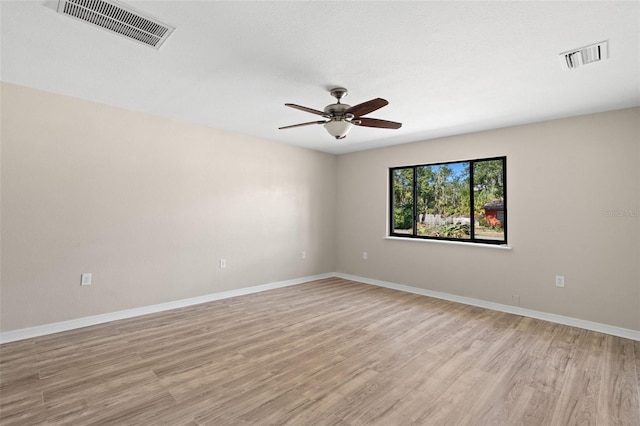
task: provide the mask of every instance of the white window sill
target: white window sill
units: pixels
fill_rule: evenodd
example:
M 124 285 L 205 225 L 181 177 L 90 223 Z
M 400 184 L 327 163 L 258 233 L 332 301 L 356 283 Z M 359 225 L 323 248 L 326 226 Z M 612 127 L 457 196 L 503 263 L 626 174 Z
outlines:
M 385 236 L 384 239 L 388 240 L 403 241 L 423 243 L 449 244 L 476 247 L 496 249 L 503 250 L 512 250 L 512 247 L 507 245 L 486 244 L 482 243 L 474 243 L 462 241 L 458 241 L 440 240 L 433 239 L 413 238 L 405 237 Z

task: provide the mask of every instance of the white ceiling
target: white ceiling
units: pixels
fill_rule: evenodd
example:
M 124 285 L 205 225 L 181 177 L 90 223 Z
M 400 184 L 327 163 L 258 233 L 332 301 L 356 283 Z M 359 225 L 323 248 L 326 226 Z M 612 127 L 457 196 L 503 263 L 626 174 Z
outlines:
M 471 2 L 437 1 L 430 2 L 294 1 L 127 1 L 121 2 L 177 28 L 159 51 L 56 13 L 56 1 L 1 1 L 1 77 L 4 81 L 138 111 L 332 153 L 342 153 L 457 134 L 640 105 L 640 1 L 568 2 Z M 353 105 L 381 96 L 391 103 L 368 116 L 404 123 L 400 130 L 355 127 L 345 140 L 334 141 L 320 125 L 277 131 L 280 126 L 316 120 L 320 117 L 283 106 L 286 101 L 320 110 L 334 101 L 327 89 L 342 85 L 350 90 L 344 102 Z M 561 70 L 559 53 L 609 39 L 609 60 L 569 71 Z

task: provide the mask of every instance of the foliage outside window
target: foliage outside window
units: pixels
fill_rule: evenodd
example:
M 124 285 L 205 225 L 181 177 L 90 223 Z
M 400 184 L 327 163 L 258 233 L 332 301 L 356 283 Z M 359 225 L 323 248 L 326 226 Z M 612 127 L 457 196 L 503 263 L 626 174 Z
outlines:
M 506 157 L 493 158 L 444 163 L 390 168 L 390 235 L 413 238 L 438 239 L 496 244 L 507 244 L 506 165 Z

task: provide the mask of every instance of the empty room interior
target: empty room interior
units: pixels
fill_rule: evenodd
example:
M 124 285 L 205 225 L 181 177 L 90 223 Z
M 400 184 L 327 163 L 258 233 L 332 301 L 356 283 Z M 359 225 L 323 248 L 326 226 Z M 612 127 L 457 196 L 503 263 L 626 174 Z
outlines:
M 38 0 L 0 2 L 0 425 L 571 425 L 640 425 L 640 1 L 478 2 L 438 1 L 423 2 Z

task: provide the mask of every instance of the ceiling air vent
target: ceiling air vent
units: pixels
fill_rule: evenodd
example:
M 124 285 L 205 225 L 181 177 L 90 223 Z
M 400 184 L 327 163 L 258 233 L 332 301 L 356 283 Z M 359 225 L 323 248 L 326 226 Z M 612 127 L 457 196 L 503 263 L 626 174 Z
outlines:
M 579 66 L 601 61 L 608 58 L 608 41 L 604 41 L 602 42 L 565 52 L 560 54 L 561 63 L 563 70 L 571 70 L 579 67 Z
M 59 0 L 58 7 L 58 12 L 116 33 L 130 39 L 157 49 L 162 45 L 175 28 L 160 22 L 154 18 L 150 17 L 112 0 Z

